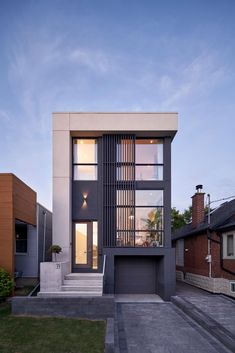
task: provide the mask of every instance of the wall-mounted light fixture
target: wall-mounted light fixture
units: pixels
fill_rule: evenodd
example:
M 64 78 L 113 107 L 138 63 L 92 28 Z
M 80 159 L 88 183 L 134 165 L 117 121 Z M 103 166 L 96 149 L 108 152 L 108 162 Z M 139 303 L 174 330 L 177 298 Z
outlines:
M 86 207 L 87 205 L 87 195 L 88 197 L 87 193 L 83 193 L 83 203 L 82 207 Z

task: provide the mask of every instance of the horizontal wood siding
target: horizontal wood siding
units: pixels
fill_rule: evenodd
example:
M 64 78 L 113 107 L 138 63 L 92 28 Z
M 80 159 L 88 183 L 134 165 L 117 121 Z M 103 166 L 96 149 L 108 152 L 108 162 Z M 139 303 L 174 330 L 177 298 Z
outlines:
M 36 193 L 13 174 L 0 174 L 0 267 L 4 268 L 12 274 L 14 273 L 15 267 L 14 261 L 15 253 L 15 220 L 17 219 L 28 224 L 36 225 Z
M 11 273 L 13 273 L 14 266 L 13 255 L 13 232 L 14 228 L 13 215 L 13 175 L 7 174 L 2 174 L 0 177 L 0 267 L 2 267 Z

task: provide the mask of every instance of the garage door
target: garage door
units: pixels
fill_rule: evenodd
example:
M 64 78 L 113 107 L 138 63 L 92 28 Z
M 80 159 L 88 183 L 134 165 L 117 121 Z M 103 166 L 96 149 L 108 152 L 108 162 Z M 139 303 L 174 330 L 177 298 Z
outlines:
M 120 294 L 151 294 L 156 293 L 156 258 L 150 257 L 133 257 L 119 256 L 115 258 L 115 293 Z

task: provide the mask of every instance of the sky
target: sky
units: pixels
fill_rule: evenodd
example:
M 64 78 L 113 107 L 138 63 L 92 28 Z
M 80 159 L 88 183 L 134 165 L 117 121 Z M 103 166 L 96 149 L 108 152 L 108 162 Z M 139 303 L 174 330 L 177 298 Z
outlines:
M 51 117 L 52 111 L 179 112 L 179 130 L 172 144 L 172 205 L 182 211 L 189 206 L 197 184 L 203 184 L 205 193 L 210 193 L 213 200 L 235 195 L 235 150 L 234 146 L 235 120 L 235 0 L 230 0 L 93 0 L 0 0 L 0 172 L 12 172 L 37 191 L 38 201 L 52 210 L 52 160 Z

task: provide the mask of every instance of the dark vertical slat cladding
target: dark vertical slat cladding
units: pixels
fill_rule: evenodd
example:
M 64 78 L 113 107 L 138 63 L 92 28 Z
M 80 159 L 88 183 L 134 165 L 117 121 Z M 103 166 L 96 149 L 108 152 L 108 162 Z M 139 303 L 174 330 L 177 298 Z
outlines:
M 103 203 L 104 201 L 103 210 L 103 243 L 104 247 L 123 246 L 134 246 L 134 220 L 133 220 L 135 209 L 134 210 L 135 194 L 135 135 L 119 135 L 103 135 Z M 117 241 L 117 234 L 119 240 Z

